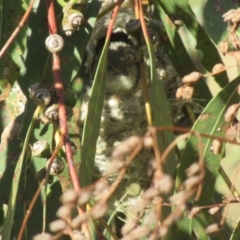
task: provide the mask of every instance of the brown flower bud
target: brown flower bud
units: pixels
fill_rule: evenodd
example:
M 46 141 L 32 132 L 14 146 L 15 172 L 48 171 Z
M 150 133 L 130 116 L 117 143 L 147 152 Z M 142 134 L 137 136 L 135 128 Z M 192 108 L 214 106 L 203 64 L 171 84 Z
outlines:
M 134 150 L 141 141 L 141 138 L 137 136 L 132 136 L 123 141 L 118 145 L 114 148 L 112 155 L 113 159 L 125 160 L 128 155 Z
M 239 8 L 233 12 L 232 11 L 232 15 L 231 22 L 236 23 L 238 23 L 240 20 L 240 8 Z
M 186 193 L 185 191 L 181 191 L 171 196 L 170 199 L 169 199 L 172 204 L 177 206 L 181 205 L 185 203 L 185 197 Z
M 158 189 L 159 192 L 164 194 L 169 192 L 172 188 L 173 184 L 173 181 L 170 175 L 166 174 L 162 175 L 164 176 L 159 176 L 155 175 L 153 180 L 153 184 L 155 189 Z
M 144 237 L 148 236 L 151 230 L 149 230 L 151 229 L 145 226 L 140 226 L 136 228 L 131 231 L 130 235 L 132 238 L 133 239 L 142 239 Z
M 61 219 L 57 220 L 56 220 L 52 222 L 49 224 L 49 228 L 52 232 L 56 232 L 65 230 L 68 226 L 67 222 L 63 220 L 59 220 Z
M 80 206 L 86 203 L 87 203 L 91 196 L 91 191 L 87 191 L 81 190 L 81 192 L 80 192 L 77 204 Z
M 224 42 L 221 42 L 219 46 L 220 52 L 224 55 L 226 55 L 228 52 L 228 46 L 229 48 L 228 43 L 227 41 L 222 41 Z
M 76 191 L 72 189 L 69 189 L 63 193 L 60 199 L 60 201 L 64 204 L 76 204 L 76 203 L 78 199 L 78 195 Z
M 184 185 L 186 190 L 189 190 L 197 186 L 201 181 L 200 177 L 198 176 L 193 176 L 185 180 Z
M 212 215 L 213 215 L 219 211 L 220 209 L 221 208 L 217 206 L 215 207 L 210 208 L 208 212 Z
M 178 88 L 176 92 L 176 98 L 178 99 L 182 99 L 183 97 L 183 90 L 184 86 L 182 86 Z
M 238 132 L 238 126 L 236 123 L 235 125 L 229 126 L 226 131 L 225 133 L 226 135 L 227 140 L 231 140 L 232 141 L 236 139 Z
M 222 17 L 224 22 L 228 21 L 232 21 L 232 18 L 236 11 L 235 9 L 230 9 L 230 10 L 223 14 Z
M 240 45 L 240 43 L 238 37 L 234 31 L 231 35 L 230 33 L 229 40 L 231 44 L 232 44 L 235 49 L 237 49 Z
M 90 215 L 93 219 L 97 219 L 103 217 L 106 212 L 107 212 L 108 208 L 107 204 L 105 203 L 101 203 L 103 204 L 98 204 L 93 207 L 90 213 Z
M 218 73 L 226 68 L 225 67 L 223 64 L 219 63 L 215 65 L 214 66 L 212 69 L 212 73 Z
M 192 218 L 199 214 L 199 213 L 201 209 L 198 207 L 193 207 L 189 213 L 188 214 L 188 218 Z
M 214 139 L 210 149 L 212 150 L 215 155 L 219 154 L 221 152 L 222 142 L 220 140 L 216 139 Z
M 56 214 L 57 217 L 58 215 L 58 217 L 63 219 L 67 219 L 71 216 L 70 215 L 72 208 L 70 205 L 62 205 L 58 210 Z
M 203 78 L 203 74 L 199 72 L 194 72 L 190 73 L 190 74 L 183 77 L 182 80 L 183 83 L 189 83 L 187 84 L 191 83 L 194 83 L 198 81 L 202 76 Z
M 137 226 L 137 222 L 139 221 L 136 220 L 130 220 L 126 222 L 123 226 L 121 230 L 121 231 L 124 237 L 126 235 L 131 231 Z
M 106 181 L 100 180 L 96 183 L 93 193 L 93 195 L 96 201 L 98 201 L 102 199 L 108 192 L 110 188 L 110 187 L 107 183 Z
M 194 174 L 198 173 L 200 169 L 199 164 L 200 163 L 196 162 L 192 164 L 186 171 L 187 176 L 189 177 L 194 175 Z
M 194 88 L 191 86 L 186 86 L 188 85 L 184 86 L 183 91 L 183 99 L 188 100 L 190 100 L 192 97 L 194 92 Z
M 238 102 L 237 104 L 234 104 L 230 106 L 227 110 L 227 111 L 224 116 L 225 121 L 228 122 L 232 121 L 232 120 L 234 117 L 236 113 L 240 106 Z
M 142 198 L 146 200 L 150 200 L 157 196 L 159 194 L 159 190 L 158 190 L 155 188 L 150 188 L 148 189 L 143 193 Z
M 83 223 L 88 221 L 88 215 L 86 214 L 82 214 L 80 215 L 79 215 L 72 220 L 71 223 L 71 227 L 75 229 L 77 228 Z
M 53 236 L 47 233 L 43 233 L 39 234 L 33 237 L 33 240 L 52 240 L 53 238 Z
M 221 231 L 220 230 L 220 229 L 219 225 L 215 223 L 216 224 L 212 224 L 207 227 L 205 231 L 205 232 L 210 234 L 213 233 Z

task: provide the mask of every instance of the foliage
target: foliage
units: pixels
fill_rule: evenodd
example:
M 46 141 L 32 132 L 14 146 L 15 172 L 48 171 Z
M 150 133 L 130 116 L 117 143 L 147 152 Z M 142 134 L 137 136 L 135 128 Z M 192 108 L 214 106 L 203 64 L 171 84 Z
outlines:
M 105 76 L 107 53 L 114 22 L 110 20 L 105 42 L 92 85 L 87 116 L 83 127 L 80 120 L 82 92 L 86 81 L 87 48 L 96 21 L 113 10 L 112 20 L 120 8 L 121 0 L 98 15 L 102 3 L 96 0 L 88 2 L 72 0 L 67 1 L 36 0 L 32 2 L 24 1 L 2 0 L 0 8 L 0 45 L 2 49 L 16 27 L 20 30 L 7 45 L 7 50 L 0 51 L 0 131 L 1 135 L 0 154 L 0 232 L 3 240 L 18 239 L 30 239 L 37 234 L 46 233 L 38 239 L 112 239 L 173 239 L 238 239 L 240 234 L 239 221 L 233 229 L 225 220 L 229 204 L 239 203 L 238 190 L 233 179 L 229 179 L 221 165 L 222 158 L 226 155 L 225 143 L 239 144 L 239 78 L 229 79 L 229 69 L 238 65 L 223 65 L 223 55 L 229 55 L 235 60 L 239 60 L 239 50 L 238 28 L 240 20 L 237 1 L 198 1 L 194 9 L 200 9 L 204 22 L 202 23 L 187 0 L 153 0 L 154 12 L 147 11 L 147 3 L 143 5 L 146 18 L 142 15 L 140 0 L 135 2 L 135 8 L 128 6 L 140 19 L 142 37 L 147 50 L 143 53 L 149 58 L 149 66 L 145 66 L 149 76 L 150 88 L 145 86 L 146 116 L 148 123 L 143 135 L 121 141 L 122 146 L 129 149 L 123 166 L 120 167 L 114 182 L 108 181 L 106 177 L 95 179 L 94 172 L 94 164 L 96 145 L 101 125 L 101 116 L 104 103 Z M 161 45 L 182 81 L 178 87 L 174 87 L 174 100 L 170 98 L 167 89 L 172 83 L 162 81 L 156 71 L 157 67 L 154 48 L 145 29 L 150 25 L 148 17 L 160 21 L 165 30 L 160 37 Z M 119 185 L 131 167 L 136 156 L 149 146 L 148 140 L 154 153 L 154 161 L 151 176 L 144 182 L 145 186 L 136 195 L 132 194 L 139 186 L 132 188 L 114 205 L 110 200 L 121 192 Z M 51 103 L 58 103 L 57 112 L 47 117 L 45 104 L 36 105 L 33 99 L 39 89 L 48 89 L 51 93 Z M 45 41 L 48 36 L 57 33 L 62 37 L 64 45 L 61 53 L 51 53 L 46 50 Z M 232 197 L 220 199 L 215 187 L 216 180 L 220 175 L 231 191 Z M 65 170 L 56 176 L 48 175 L 52 162 L 46 167 L 47 160 L 54 162 L 56 156 L 64 160 Z M 48 148 L 44 155 L 33 155 L 33 144 L 40 139 L 46 140 Z M 133 195 L 136 201 L 133 209 L 125 206 L 124 198 Z M 73 27 L 67 20 L 72 13 L 77 13 L 78 18 Z M 214 88 L 206 79 L 214 82 L 221 90 L 213 96 Z M 226 209 L 216 216 L 208 212 L 221 208 Z M 186 145 L 182 153 L 177 144 L 184 139 Z M 191 52 L 186 43 L 191 38 L 191 44 L 197 54 Z M 54 119 L 53 123 L 46 123 L 55 114 L 59 115 L 59 120 Z M 69 139 L 77 148 L 74 156 Z M 35 90 L 32 86 L 37 82 L 41 83 Z M 229 9 L 238 9 L 233 11 L 222 17 Z M 81 232 L 85 238 L 76 237 Z M 188 120 L 187 129 L 183 122 Z M 24 25 L 22 19 L 28 20 Z

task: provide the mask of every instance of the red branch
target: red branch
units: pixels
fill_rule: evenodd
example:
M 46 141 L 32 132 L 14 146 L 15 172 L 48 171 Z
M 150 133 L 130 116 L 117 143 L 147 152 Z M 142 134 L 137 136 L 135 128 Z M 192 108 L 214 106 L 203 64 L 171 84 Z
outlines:
M 54 85 L 58 99 L 59 109 L 59 121 L 61 136 L 66 148 L 66 154 L 71 180 L 75 190 L 78 192 L 80 191 L 80 185 L 78 181 L 76 170 L 74 166 L 73 156 L 72 153 L 71 146 L 69 141 L 68 130 L 66 112 L 65 102 L 64 95 L 64 90 L 62 82 L 61 69 L 60 57 L 59 54 L 53 54 L 52 62 L 52 66 L 54 78 Z M 49 33 L 52 34 L 56 34 L 57 32 L 57 27 L 55 17 L 54 5 L 52 0 L 46 0 L 48 12 L 48 21 Z
M 124 0 L 118 0 L 116 3 L 116 4 L 112 12 L 112 14 L 109 24 L 106 35 L 106 40 L 110 40 L 110 39 L 112 32 L 113 26 L 118 12 Z
M 67 121 L 64 94 L 64 89 L 62 81 L 60 57 L 58 53 L 56 54 L 52 54 L 52 67 L 54 78 L 54 87 L 55 87 L 58 100 L 59 110 L 59 123 L 61 135 L 61 140 L 64 143 L 66 151 L 66 155 L 71 181 L 76 192 L 80 192 L 80 186 L 77 175 L 73 159 L 73 156 L 71 146 L 69 141 Z M 48 23 L 49 31 L 50 34 L 56 34 L 57 32 L 57 27 L 55 18 L 55 14 L 53 0 L 46 0 L 47 8 Z M 83 223 L 82 226 L 82 231 L 88 236 L 90 236 L 90 234 L 87 223 Z M 78 210 L 79 214 L 83 214 L 84 210 L 80 208 L 78 208 Z

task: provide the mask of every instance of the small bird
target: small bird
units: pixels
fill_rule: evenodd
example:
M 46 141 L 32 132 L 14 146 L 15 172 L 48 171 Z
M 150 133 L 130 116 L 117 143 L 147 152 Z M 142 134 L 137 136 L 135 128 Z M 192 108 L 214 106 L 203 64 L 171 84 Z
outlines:
M 105 92 L 99 134 L 96 145 L 95 166 L 96 170 L 94 174 L 96 179 L 100 177 L 104 174 L 110 173 L 109 182 L 113 182 L 117 174 L 118 167 L 126 161 L 136 145 L 139 139 L 147 130 L 147 125 L 144 99 L 141 87 L 140 58 L 134 61 L 126 53 L 130 49 L 137 49 L 138 52 L 144 52 L 145 56 L 144 47 L 137 41 L 133 41 L 131 36 L 129 36 L 124 26 L 134 18 L 134 10 L 127 5 L 121 7 L 114 26 L 107 54 L 105 75 Z M 144 148 L 136 157 L 128 169 L 127 173 L 118 188 L 113 197 L 114 201 L 122 199 L 126 192 L 127 188 L 132 185 L 137 185 L 141 190 L 150 185 L 152 169 L 151 164 L 154 156 L 152 150 L 148 148 Z M 90 41 L 86 49 L 87 51 L 86 69 L 88 70 L 89 78 L 93 78 L 99 60 L 109 23 L 110 13 L 97 21 L 92 33 Z M 85 87 L 85 91 L 83 97 L 81 111 L 81 120 L 83 123 L 87 113 L 90 94 L 91 80 Z M 157 71 L 163 75 L 163 70 L 169 68 L 169 62 L 164 60 L 167 58 L 161 54 Z M 137 198 L 137 193 L 136 196 L 126 197 L 125 201 L 135 202 L 129 199 Z M 115 167 L 116 173 L 112 174 L 112 167 Z M 171 77 L 176 77 L 171 71 Z M 148 61 L 147 57 L 143 56 L 146 61 Z M 155 49 L 160 50 L 156 47 Z
M 126 42 L 120 41 L 114 41 L 110 42 L 108 51 L 107 56 L 106 70 L 105 74 L 106 82 L 106 90 L 105 88 L 106 93 L 112 93 L 118 94 L 131 91 L 136 84 L 139 77 L 139 71 L 138 67 L 136 63 L 132 64 L 127 61 L 124 54 L 125 50 L 130 46 Z M 98 62 L 100 53 L 96 53 L 96 56 L 94 60 L 93 69 L 96 69 Z

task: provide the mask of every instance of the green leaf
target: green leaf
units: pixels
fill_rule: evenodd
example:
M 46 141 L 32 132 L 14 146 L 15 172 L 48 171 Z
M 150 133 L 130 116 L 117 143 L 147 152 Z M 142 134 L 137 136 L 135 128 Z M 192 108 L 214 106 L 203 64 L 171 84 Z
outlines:
M 106 41 L 102 51 L 94 78 L 94 81 L 91 90 L 91 95 L 89 100 L 87 117 L 86 117 L 84 125 L 82 141 L 81 158 L 81 165 L 79 174 L 80 182 L 82 187 L 89 185 L 91 183 L 93 171 L 93 166 L 95 157 L 96 143 L 99 133 L 101 117 L 105 88 L 105 80 L 104 76 L 105 68 L 106 57 L 108 48 L 108 42 Z
M 219 44 L 223 39 L 224 41 L 229 33 L 228 24 L 229 23 L 223 21 L 222 15 L 231 9 L 236 9 L 239 7 L 236 1 L 225 1 L 217 2 L 213 0 L 208 0 L 205 5 L 203 12 L 204 25 L 208 34 L 216 44 Z
M 20 68 L 23 64 L 22 59 L 22 55 L 24 54 L 26 43 L 26 33 L 27 27 L 23 26 L 20 32 L 11 44 L 10 46 L 1 59 L 0 64 L 0 93 L 3 95 L 0 95 L 0 99 L 3 100 L 8 97 L 11 87 L 18 77 Z M 16 29 L 21 19 L 27 8 L 28 1 L 20 1 L 16 2 L 13 0 L 2 0 L 0 3 L 0 20 L 1 18 L 0 25 L 0 48 L 2 48 L 9 38 L 14 30 Z
M 181 19 L 189 32 L 190 32 L 196 41 L 196 49 L 202 52 L 202 56 L 201 62 L 207 71 L 211 72 L 213 67 L 217 63 L 222 63 L 221 58 L 215 46 L 212 42 L 209 36 L 198 22 L 194 13 L 189 5 L 189 0 L 180 0 L 182 1 L 174 0 L 169 1 L 167 0 L 162 0 L 161 3 L 166 12 L 168 16 L 174 15 L 174 19 Z M 228 82 L 227 75 L 225 71 L 224 73 L 215 77 L 216 82 L 223 88 Z M 176 51 L 181 51 L 177 48 L 175 48 Z M 175 42 L 176 44 L 176 39 Z
M 240 239 L 240 220 L 239 218 L 236 226 L 235 229 L 234 229 L 232 234 L 230 238 L 230 240 L 236 240 Z
M 230 105 L 239 101 L 239 97 L 237 93 L 237 88 L 240 78 L 237 78 L 228 84 L 216 97 L 211 100 L 192 128 L 192 130 L 202 133 L 206 133 L 211 135 L 225 137 L 224 130 L 228 126 L 223 117 L 227 109 Z M 222 154 L 218 154 L 216 155 L 210 150 L 213 140 L 208 138 L 202 138 L 202 144 L 204 147 L 203 154 L 206 170 L 204 179 L 202 192 L 200 198 L 197 202 L 193 202 L 193 205 L 202 206 L 211 205 L 216 178 L 218 175 Z M 177 222 L 177 228 L 173 231 L 175 236 L 176 236 L 180 239 L 186 239 L 186 235 L 191 236 L 193 230 L 198 234 L 200 239 L 208 239 L 207 234 L 203 231 L 209 224 L 209 214 L 205 211 L 201 211 L 201 213 L 192 220 L 185 218 Z M 199 159 L 198 146 L 198 141 L 195 136 L 191 136 L 187 142 L 186 148 L 182 156 L 180 165 L 178 170 L 175 188 L 176 192 L 187 177 L 185 172 L 188 167 Z

